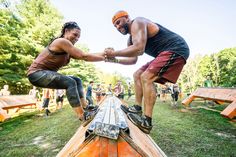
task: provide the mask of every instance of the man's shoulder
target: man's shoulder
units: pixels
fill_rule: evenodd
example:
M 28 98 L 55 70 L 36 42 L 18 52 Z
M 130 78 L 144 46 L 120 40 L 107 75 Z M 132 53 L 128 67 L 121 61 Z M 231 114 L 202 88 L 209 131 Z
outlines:
M 150 20 L 150 19 L 143 17 L 137 17 L 133 19 L 133 22 L 138 23 L 155 23 Z

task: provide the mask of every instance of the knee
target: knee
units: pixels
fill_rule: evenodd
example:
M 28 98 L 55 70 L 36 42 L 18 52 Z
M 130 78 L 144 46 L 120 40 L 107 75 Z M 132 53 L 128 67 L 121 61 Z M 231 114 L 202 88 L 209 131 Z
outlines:
M 72 79 L 67 80 L 68 82 L 68 88 L 75 87 L 77 86 L 77 84 L 76 80 Z
M 142 73 L 140 77 L 142 82 L 142 83 L 146 84 L 151 83 L 153 82 L 150 77 L 148 73 L 147 72 L 143 72 L 145 73 Z
M 140 77 L 142 73 L 140 71 L 136 71 L 133 75 L 134 80 L 137 81 L 135 80 L 140 80 Z
M 82 80 L 81 79 L 77 77 L 73 77 L 73 78 L 76 82 L 78 85 L 82 85 Z

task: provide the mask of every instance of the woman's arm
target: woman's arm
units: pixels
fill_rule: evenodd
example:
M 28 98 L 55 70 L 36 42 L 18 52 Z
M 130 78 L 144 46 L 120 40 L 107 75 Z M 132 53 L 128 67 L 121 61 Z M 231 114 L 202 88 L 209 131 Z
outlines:
M 80 49 L 75 47 L 69 40 L 62 38 L 58 38 L 60 39 L 56 39 L 51 45 L 52 48 L 50 49 L 56 48 L 60 51 L 63 51 L 68 53 L 72 58 L 82 60 L 95 62 L 96 61 L 103 61 L 105 59 L 104 54 L 104 52 L 98 53 L 86 53 Z

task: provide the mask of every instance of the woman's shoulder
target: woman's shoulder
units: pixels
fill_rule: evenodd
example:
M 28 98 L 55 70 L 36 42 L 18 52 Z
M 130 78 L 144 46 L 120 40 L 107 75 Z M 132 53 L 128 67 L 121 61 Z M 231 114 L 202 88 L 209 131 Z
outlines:
M 72 43 L 68 41 L 70 40 L 68 40 L 64 38 L 59 38 L 55 39 L 49 46 L 48 44 L 48 48 L 50 48 L 50 50 L 57 51 L 65 51 L 65 47 L 72 46 L 70 44 Z
M 70 41 L 64 38 L 57 38 L 50 44 L 57 44 L 68 43 Z

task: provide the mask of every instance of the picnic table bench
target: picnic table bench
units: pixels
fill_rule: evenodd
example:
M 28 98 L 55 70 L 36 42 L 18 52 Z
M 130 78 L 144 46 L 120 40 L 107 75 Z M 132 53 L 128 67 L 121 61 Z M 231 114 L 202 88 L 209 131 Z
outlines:
M 36 107 L 36 101 L 32 96 L 28 95 L 9 95 L 7 96 L 0 96 L 0 122 L 2 122 L 10 118 L 10 115 L 8 113 L 9 109 L 16 109 L 16 112 L 20 110 L 22 108 L 26 106 Z
M 219 104 L 224 104 L 222 103 L 226 102 L 230 104 L 221 112 L 221 115 L 231 119 L 235 117 L 236 115 L 236 88 L 205 88 L 201 87 L 203 88 L 199 88 L 195 91 L 188 97 L 182 101 L 182 104 L 186 106 L 187 106 L 196 98 L 201 98 L 206 100 L 210 100 L 214 101 Z

